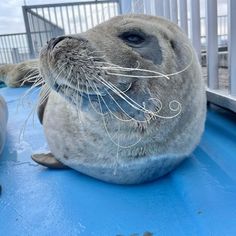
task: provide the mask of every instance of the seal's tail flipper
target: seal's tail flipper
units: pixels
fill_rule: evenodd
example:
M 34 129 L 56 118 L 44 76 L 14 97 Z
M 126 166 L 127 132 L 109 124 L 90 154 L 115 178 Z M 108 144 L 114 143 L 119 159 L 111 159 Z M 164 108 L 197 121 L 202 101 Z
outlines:
M 66 166 L 56 159 L 52 153 L 46 153 L 48 154 L 41 153 L 43 154 L 34 154 L 31 156 L 33 160 L 39 164 L 40 164 L 46 167 L 54 169 L 65 169 L 70 168 Z

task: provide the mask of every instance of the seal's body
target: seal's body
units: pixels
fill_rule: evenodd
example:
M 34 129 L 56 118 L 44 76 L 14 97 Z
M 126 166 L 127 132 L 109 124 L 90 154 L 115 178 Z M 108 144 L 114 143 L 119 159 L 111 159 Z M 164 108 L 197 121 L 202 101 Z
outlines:
M 5 141 L 6 131 L 6 127 L 7 123 L 8 113 L 7 106 L 2 96 L 0 96 L 0 154 L 1 154 Z
M 153 180 L 169 172 L 191 153 L 198 143 L 204 128 L 206 109 L 206 97 L 199 63 L 191 44 L 179 27 L 167 20 L 158 17 L 142 15 L 129 15 L 115 17 L 82 34 L 70 36 L 64 36 L 52 39 L 41 51 L 39 66 L 40 72 L 45 84 L 42 89 L 38 110 L 39 119 L 43 125 L 46 137 L 52 154 L 38 154 L 31 157 L 37 162 L 52 168 L 62 168 L 63 164 L 88 175 L 109 182 L 127 184 L 135 184 Z M 0 72 L 4 81 L 14 86 L 16 79 L 9 75 L 7 67 L 3 67 Z M 40 80 L 35 84 L 42 84 Z
M 182 31 L 174 24 L 161 18 L 142 15 L 117 16 L 80 35 L 60 37 L 52 40 L 43 48 L 40 58 L 40 72 L 48 87 L 52 89 L 45 103 L 46 88 L 41 96 L 41 105 L 39 109 L 39 115 L 44 128 L 50 149 L 57 160 L 70 167 L 93 177 L 110 182 L 126 184 L 140 183 L 153 180 L 169 172 L 187 156 L 191 153 L 198 143 L 204 128 L 206 98 L 199 63 L 189 41 Z

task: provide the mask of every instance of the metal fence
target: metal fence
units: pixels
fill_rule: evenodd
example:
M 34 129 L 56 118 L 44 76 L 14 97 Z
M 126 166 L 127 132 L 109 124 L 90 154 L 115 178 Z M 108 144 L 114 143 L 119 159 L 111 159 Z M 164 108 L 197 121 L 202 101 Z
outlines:
M 27 38 L 26 33 L 19 33 L 17 34 L 12 34 L 0 35 L 0 64 L 9 63 L 18 63 L 16 62 L 27 60 L 29 57 L 29 50 L 27 42 Z
M 50 38 L 65 34 L 74 34 L 82 32 L 87 30 L 93 27 L 97 24 L 119 14 L 120 14 L 120 4 L 119 0 L 112 0 L 108 1 L 100 0 L 94 1 L 86 1 L 70 3 L 53 4 L 49 4 L 28 6 L 23 6 L 23 12 L 25 23 L 28 42 L 31 57 L 34 57 L 38 55 L 40 49 Z
M 15 63 L 37 57 L 41 48 L 50 38 L 65 34 L 74 34 L 83 32 L 108 19 L 121 13 L 121 5 L 119 0 L 92 0 L 90 1 L 86 1 L 70 3 L 50 4 L 26 6 L 22 7 L 26 30 L 26 33 L 2 35 L 0 35 L 0 64 L 9 63 Z

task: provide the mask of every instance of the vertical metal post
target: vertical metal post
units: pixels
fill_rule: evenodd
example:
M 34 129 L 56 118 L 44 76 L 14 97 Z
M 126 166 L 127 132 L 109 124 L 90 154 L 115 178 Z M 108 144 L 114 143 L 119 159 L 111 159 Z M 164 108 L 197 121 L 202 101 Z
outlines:
M 236 30 L 235 26 L 236 20 L 236 1 L 234 0 L 228 0 L 228 13 L 229 17 L 228 22 L 228 39 L 229 65 L 229 76 L 230 90 L 230 94 L 234 96 L 236 96 L 236 65 L 235 67 L 236 59 Z
M 36 18 L 37 25 L 37 29 L 40 41 L 40 46 L 42 47 L 44 42 L 43 41 L 41 31 L 39 20 Z M 38 9 L 36 9 L 36 13 L 38 16 Z
M 1 35 L 0 39 L 2 47 L 2 51 L 4 55 L 5 62 L 7 62 L 7 58 L 6 53 L 4 47 L 3 35 L 2 37 Z
M 180 22 L 180 26 L 186 33 L 188 36 L 188 15 L 187 4 L 187 0 L 179 0 L 179 10 Z
M 169 19 L 170 19 L 170 0 L 165 0 L 164 3 L 164 16 Z
M 151 15 L 151 0 L 145 0 L 144 5 L 145 3 L 145 13 L 149 15 Z
M 75 17 L 74 7 L 76 6 L 72 6 L 72 11 L 73 21 L 74 29 L 74 33 L 77 34 L 77 30 Z M 91 17 L 92 17 L 92 16 L 91 15 Z
M 177 0 L 172 0 L 170 1 L 171 15 L 171 20 L 176 23 L 178 22 L 178 11 Z
M 155 12 L 157 16 L 164 16 L 164 4 L 163 0 L 155 0 Z
M 150 6 L 151 8 L 151 15 L 156 15 L 155 10 L 155 0 L 151 0 Z
M 201 50 L 200 33 L 200 7 L 199 0 L 192 0 L 191 3 L 191 37 L 193 44 L 194 47 L 198 56 L 198 57 L 200 61 L 201 54 Z
M 111 18 L 110 5 L 111 4 L 107 3 L 108 17 L 109 20 Z
M 133 12 L 132 11 L 132 0 L 121 0 L 120 4 L 121 2 L 121 14 L 125 14 Z
M 66 9 L 67 23 L 69 31 L 69 34 L 71 34 L 71 28 L 70 21 L 69 17 L 68 6 L 65 7 Z
M 206 17 L 206 23 L 207 29 L 206 33 L 207 43 L 207 61 L 208 87 L 211 89 L 218 89 L 219 85 L 218 78 L 218 53 L 217 22 L 217 1 L 213 0 L 207 0 L 206 3 L 206 8 L 207 12 Z
M 29 50 L 30 58 L 35 58 L 34 48 L 33 47 L 33 43 L 31 35 L 30 27 L 28 18 L 27 13 L 27 6 L 22 6 L 23 15 L 24 19 L 25 27 L 26 29 L 27 39 Z
M 79 21 L 80 27 L 80 33 L 83 32 L 82 21 L 81 16 L 80 5 L 76 6 L 78 7 Z
M 133 6 L 134 12 L 140 14 L 144 13 L 144 0 L 133 0 Z

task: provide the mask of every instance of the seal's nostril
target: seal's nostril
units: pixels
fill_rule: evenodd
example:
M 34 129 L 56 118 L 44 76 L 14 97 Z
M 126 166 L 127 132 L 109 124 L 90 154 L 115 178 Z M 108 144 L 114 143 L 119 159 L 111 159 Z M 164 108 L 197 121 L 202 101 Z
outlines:
M 48 42 L 48 46 L 52 49 L 60 42 L 65 39 L 68 38 L 69 39 L 72 37 L 64 36 L 59 36 L 61 37 L 53 38 Z

